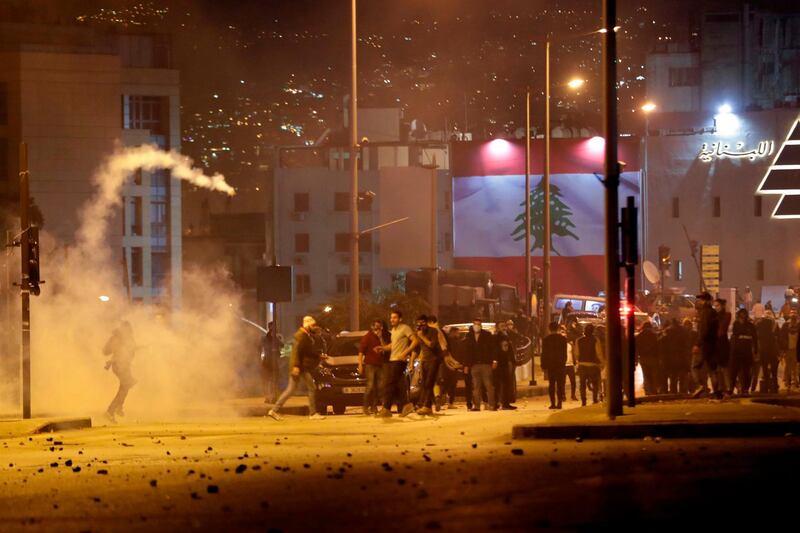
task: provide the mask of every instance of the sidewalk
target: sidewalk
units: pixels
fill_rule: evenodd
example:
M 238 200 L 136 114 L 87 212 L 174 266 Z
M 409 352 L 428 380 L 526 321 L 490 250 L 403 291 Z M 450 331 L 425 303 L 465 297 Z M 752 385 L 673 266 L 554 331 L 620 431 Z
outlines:
M 511 431 L 515 439 L 570 439 L 581 438 L 604 439 L 636 439 L 648 437 L 683 438 L 704 438 L 800 435 L 800 397 L 783 394 L 743 398 L 722 401 L 707 399 L 679 399 L 664 401 L 645 401 L 633 408 L 624 407 L 624 415 L 612 420 L 607 419 L 605 404 L 600 404 L 555 412 L 544 423 L 515 425 Z
M 92 421 L 90 417 L 55 417 L 51 418 L 43 417 L 42 418 L 22 419 L 0 419 L 0 439 L 16 438 L 35 434 L 46 433 L 68 430 L 83 429 L 92 427 Z

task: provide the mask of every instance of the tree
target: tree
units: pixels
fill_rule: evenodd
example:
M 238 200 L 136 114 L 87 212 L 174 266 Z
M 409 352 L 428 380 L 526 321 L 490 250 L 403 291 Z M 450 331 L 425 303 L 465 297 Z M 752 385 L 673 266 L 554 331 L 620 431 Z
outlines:
M 562 200 L 562 194 L 559 187 L 551 183 L 550 192 L 551 244 L 553 236 L 570 237 L 576 240 L 581 240 L 571 229 L 576 227 L 570 218 L 573 214 L 570 207 Z M 544 243 L 543 211 L 544 205 L 544 191 L 543 180 L 530 192 L 531 228 L 531 236 L 533 240 L 531 251 L 542 248 Z M 515 241 L 519 241 L 525 239 L 525 210 L 514 219 L 518 224 L 511 234 Z M 553 252 L 559 255 L 561 254 L 553 247 Z M 524 208 L 524 202 L 518 204 Z

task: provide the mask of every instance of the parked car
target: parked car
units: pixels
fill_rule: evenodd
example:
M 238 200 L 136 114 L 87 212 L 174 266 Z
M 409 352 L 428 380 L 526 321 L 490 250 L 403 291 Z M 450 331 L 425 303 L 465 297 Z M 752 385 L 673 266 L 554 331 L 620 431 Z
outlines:
M 358 360 L 358 349 L 360 340 L 366 332 L 361 330 L 356 332 L 343 332 L 333 337 L 326 348 L 327 356 L 313 374 L 314 381 L 316 386 L 316 398 L 317 410 L 322 413 L 326 412 L 329 404 L 335 414 L 343 414 L 348 406 L 363 406 L 363 395 L 366 389 L 366 378 L 357 372 Z

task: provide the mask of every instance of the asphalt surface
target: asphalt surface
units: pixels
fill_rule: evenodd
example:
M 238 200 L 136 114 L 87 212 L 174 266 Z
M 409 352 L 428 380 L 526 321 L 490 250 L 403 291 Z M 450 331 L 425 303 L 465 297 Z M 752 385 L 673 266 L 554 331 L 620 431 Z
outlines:
M 800 464 L 800 438 L 792 436 L 756 439 L 595 441 L 511 441 L 512 424 L 544 419 L 550 414 L 542 397 L 519 402 L 521 410 L 473 413 L 462 409 L 443 411 L 440 417 L 380 420 L 352 414 L 315 421 L 289 416 L 282 422 L 259 418 L 178 421 L 142 420 L 61 433 L 0 439 L 0 531 L 437 531 L 487 531 L 572 530 L 605 528 L 663 530 L 781 525 L 791 527 L 798 522 L 796 480 Z

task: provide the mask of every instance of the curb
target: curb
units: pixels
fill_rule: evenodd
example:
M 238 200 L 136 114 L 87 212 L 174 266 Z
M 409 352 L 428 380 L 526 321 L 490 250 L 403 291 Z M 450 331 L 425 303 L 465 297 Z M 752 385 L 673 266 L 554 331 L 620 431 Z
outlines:
M 82 418 L 78 418 L 50 421 L 36 427 L 32 432 L 33 434 L 50 433 L 58 431 L 85 429 L 92 427 L 92 421 L 90 417 L 84 417 Z
M 512 439 L 598 439 L 602 440 L 619 439 L 641 439 L 647 437 L 658 437 L 675 439 L 684 438 L 727 438 L 770 437 L 794 435 L 800 435 L 800 421 L 775 421 L 771 422 L 681 422 L 613 424 L 563 425 L 542 424 L 536 425 L 515 425 L 512 429 Z

